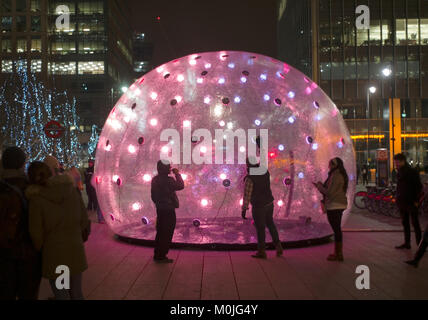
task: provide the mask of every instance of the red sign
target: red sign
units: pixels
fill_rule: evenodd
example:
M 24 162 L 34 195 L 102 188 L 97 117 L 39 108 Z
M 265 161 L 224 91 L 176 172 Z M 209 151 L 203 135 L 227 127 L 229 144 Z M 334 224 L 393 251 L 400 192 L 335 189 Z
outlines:
M 57 139 L 63 136 L 65 129 L 59 122 L 55 121 L 51 121 L 44 127 L 44 131 L 47 137 L 55 139 Z

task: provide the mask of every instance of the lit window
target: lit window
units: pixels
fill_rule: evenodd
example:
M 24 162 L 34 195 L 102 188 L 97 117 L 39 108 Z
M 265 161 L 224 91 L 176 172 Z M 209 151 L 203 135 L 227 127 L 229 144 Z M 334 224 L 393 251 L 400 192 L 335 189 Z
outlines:
M 10 53 L 12 52 L 12 48 L 11 39 L 5 39 L 3 38 L 1 42 L 2 48 L 3 49 L 1 49 L 3 53 Z
M 10 60 L 2 60 L 2 73 L 12 73 L 13 69 L 13 62 Z
M 41 52 L 42 50 L 42 45 L 41 38 L 32 38 L 31 43 L 31 52 Z
M 104 62 L 102 61 L 90 61 L 86 62 L 78 62 L 78 74 L 104 74 Z
M 3 16 L 5 17 L 1 17 L 1 30 L 3 33 L 12 31 L 12 17 L 8 16 Z
M 42 70 L 42 60 L 32 60 L 31 63 L 31 72 L 34 73 L 40 73 Z
M 75 74 L 76 74 L 76 62 L 50 62 L 48 65 L 48 70 L 50 74 L 68 75 Z
M 18 38 L 17 41 L 17 52 L 19 53 L 23 53 L 27 51 L 27 39 L 25 38 Z
M 41 10 L 41 3 L 40 1 L 42 0 L 31 0 L 30 8 L 31 12 L 40 12 Z

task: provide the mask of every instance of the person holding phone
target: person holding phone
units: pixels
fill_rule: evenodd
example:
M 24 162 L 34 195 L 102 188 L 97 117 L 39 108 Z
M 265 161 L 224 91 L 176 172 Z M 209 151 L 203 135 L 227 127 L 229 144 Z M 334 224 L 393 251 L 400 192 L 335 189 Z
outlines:
M 347 192 L 349 180 L 343 161 L 339 158 L 335 158 L 329 161 L 329 171 L 327 180 L 323 183 L 321 182 L 313 183 L 323 196 L 322 207 L 323 205 L 323 212 L 327 214 L 328 220 L 334 232 L 335 244 L 335 252 L 327 257 L 327 261 L 343 261 L 343 237 L 341 227 L 341 223 L 344 210 L 347 208 Z

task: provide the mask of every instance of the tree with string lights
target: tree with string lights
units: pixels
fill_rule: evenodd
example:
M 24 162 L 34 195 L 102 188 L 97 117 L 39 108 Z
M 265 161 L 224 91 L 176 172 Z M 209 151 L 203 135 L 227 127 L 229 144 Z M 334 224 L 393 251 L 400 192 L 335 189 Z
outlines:
M 78 118 L 76 112 L 76 100 L 69 98 L 66 92 L 59 92 L 49 89 L 38 79 L 34 73 L 28 73 L 25 61 L 16 61 L 15 65 L 16 71 L 4 82 L 0 88 L 0 148 L 9 145 L 14 145 L 23 149 L 29 157 L 29 161 L 42 160 L 46 155 L 51 154 L 57 157 L 59 161 L 69 166 L 77 165 L 80 161 L 81 147 L 77 136 L 78 128 Z M 56 139 L 48 137 L 45 132 L 45 126 L 51 121 L 57 121 L 64 127 L 64 134 Z

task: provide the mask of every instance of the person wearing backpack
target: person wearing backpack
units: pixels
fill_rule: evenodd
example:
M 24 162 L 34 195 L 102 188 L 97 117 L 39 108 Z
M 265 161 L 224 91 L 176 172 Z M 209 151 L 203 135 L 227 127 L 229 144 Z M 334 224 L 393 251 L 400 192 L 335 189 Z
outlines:
M 28 184 L 24 169 L 26 159 L 26 155 L 20 148 L 14 147 L 8 147 L 2 155 L 2 161 L 3 170 L 0 176 L 0 300 L 37 300 L 38 296 L 41 279 L 41 259 L 31 240 L 28 228 L 28 206 L 24 194 Z
M 82 274 L 88 268 L 84 245 L 89 235 L 90 229 L 90 224 L 85 206 L 79 193 L 69 175 L 53 175 L 52 169 L 42 162 L 33 162 L 28 169 L 29 181 L 31 185 L 27 188 L 26 193 L 29 200 L 29 228 L 31 237 L 35 246 L 42 254 L 42 276 L 49 281 L 56 300 L 83 300 L 82 285 Z M 56 281 L 58 277 L 57 270 L 58 266 L 67 266 L 70 277 L 70 289 L 61 289 L 56 286 Z
M 171 165 L 160 160 L 157 164 L 158 175 L 153 178 L 151 185 L 151 197 L 156 206 L 157 219 L 156 230 L 157 231 L 155 240 L 154 261 L 158 263 L 172 263 L 173 259 L 168 259 L 167 255 L 173 236 L 176 223 L 176 216 L 175 209 L 179 207 L 179 201 L 175 191 L 184 190 L 184 182 L 177 168 L 172 169 L 175 179 L 169 176 L 171 172 Z

